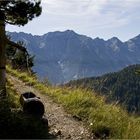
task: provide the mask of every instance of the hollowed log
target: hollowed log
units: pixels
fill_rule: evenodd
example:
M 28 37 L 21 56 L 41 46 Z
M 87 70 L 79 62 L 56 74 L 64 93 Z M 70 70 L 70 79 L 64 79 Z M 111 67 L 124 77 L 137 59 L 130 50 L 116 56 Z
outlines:
M 32 115 L 42 117 L 45 111 L 44 105 L 43 104 L 40 100 L 34 93 L 30 92 L 25 92 L 27 93 L 23 93 L 20 97 L 20 102 L 23 108 L 23 110 L 25 113 L 32 114 Z

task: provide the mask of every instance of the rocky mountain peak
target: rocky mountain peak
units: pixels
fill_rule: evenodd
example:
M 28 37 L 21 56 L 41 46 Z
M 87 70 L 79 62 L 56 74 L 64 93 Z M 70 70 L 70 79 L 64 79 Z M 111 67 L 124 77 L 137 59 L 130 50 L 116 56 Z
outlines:
M 107 40 L 107 41 L 115 44 L 117 43 L 121 43 L 123 42 L 116 37 L 112 37 L 112 38 Z
M 63 31 L 50 32 L 42 36 L 35 36 L 29 37 L 31 36 L 27 34 L 15 33 L 10 33 L 11 38 L 12 36 L 13 41 L 17 41 L 21 40 L 22 41 L 27 42 L 27 48 L 31 54 L 35 54 L 35 63 L 34 70 L 38 75 L 40 77 L 47 77 L 50 82 L 54 84 L 58 84 L 63 83 L 76 78 L 78 79 L 88 77 L 101 75 L 108 72 L 113 72 L 121 69 L 128 65 L 133 64 L 140 63 L 140 49 L 137 48 L 140 46 L 140 35 L 134 38 L 129 41 L 124 43 L 116 37 L 114 37 L 106 41 L 102 39 L 98 38 L 93 39 L 84 35 L 80 35 L 76 33 L 72 30 L 68 30 L 61 32 Z

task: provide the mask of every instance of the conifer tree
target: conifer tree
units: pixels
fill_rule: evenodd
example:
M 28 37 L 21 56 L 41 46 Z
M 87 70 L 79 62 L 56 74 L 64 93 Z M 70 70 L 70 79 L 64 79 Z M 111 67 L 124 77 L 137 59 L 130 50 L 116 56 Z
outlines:
M 8 44 L 17 48 L 23 51 L 25 51 L 27 50 L 23 47 L 11 41 L 6 37 L 6 33 L 5 28 L 6 24 L 10 24 L 14 25 L 23 26 L 33 19 L 33 18 L 38 17 L 41 13 L 42 9 L 40 5 L 41 1 L 42 0 L 0 0 L 0 94 L 2 95 L 6 95 L 6 67 L 5 69 L 6 63 L 6 45 Z

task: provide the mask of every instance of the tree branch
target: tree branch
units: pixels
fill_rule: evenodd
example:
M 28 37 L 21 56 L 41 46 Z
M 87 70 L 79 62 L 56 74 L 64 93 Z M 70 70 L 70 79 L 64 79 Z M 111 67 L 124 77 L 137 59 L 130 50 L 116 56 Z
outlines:
M 8 44 L 24 52 L 27 52 L 26 48 L 21 46 L 21 45 L 18 44 L 14 42 L 7 39 L 7 44 Z
M 9 22 L 8 20 L 5 20 L 6 23 L 13 25 L 16 25 L 12 22 Z

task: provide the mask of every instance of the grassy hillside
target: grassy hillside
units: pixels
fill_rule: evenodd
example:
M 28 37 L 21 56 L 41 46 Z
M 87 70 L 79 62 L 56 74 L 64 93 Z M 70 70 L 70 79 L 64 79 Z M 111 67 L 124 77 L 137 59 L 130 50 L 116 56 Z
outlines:
M 7 72 L 14 76 L 16 76 L 27 84 L 31 85 L 35 88 L 39 90 L 42 94 L 46 94 L 53 98 L 55 102 L 62 104 L 64 106 L 65 110 L 83 121 L 84 121 L 88 128 L 90 128 L 90 129 L 94 136 L 94 138 L 114 138 L 123 139 L 127 138 L 131 139 L 138 138 L 140 137 L 140 118 L 128 115 L 125 110 L 124 110 L 118 106 L 111 104 L 107 104 L 105 103 L 105 99 L 102 97 L 98 96 L 91 91 L 78 88 L 57 87 L 46 86 L 38 82 L 36 78 L 32 77 L 26 73 L 22 73 L 12 69 L 9 67 L 7 67 Z
M 140 74 L 138 74 L 138 72 L 140 69 L 140 65 L 132 65 L 134 66 L 130 66 L 118 72 L 107 74 L 103 76 L 99 77 L 87 78 L 74 81 L 72 81 L 66 85 L 71 86 L 82 86 L 82 87 L 90 89 L 97 92 L 98 94 L 107 96 L 106 97 L 108 102 L 115 102 L 120 103 L 124 107 L 130 112 L 136 113 L 140 113 Z

